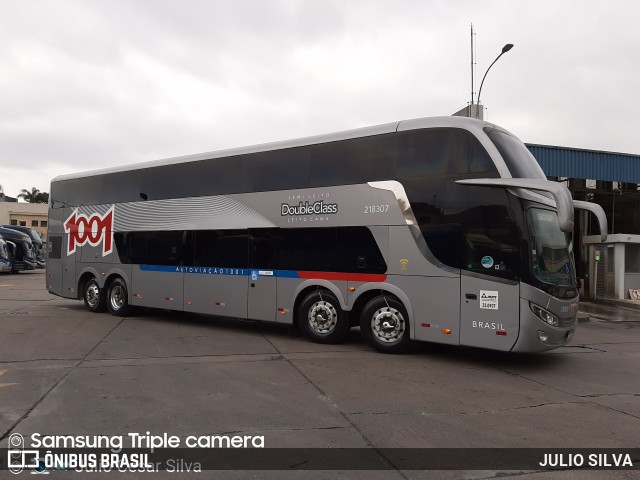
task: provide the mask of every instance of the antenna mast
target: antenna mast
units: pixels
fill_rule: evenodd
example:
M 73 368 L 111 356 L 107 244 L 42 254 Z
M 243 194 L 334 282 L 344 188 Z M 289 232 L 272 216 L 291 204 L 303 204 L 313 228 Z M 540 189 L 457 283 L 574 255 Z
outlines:
M 474 38 L 475 34 L 472 22 L 470 28 L 471 51 L 471 106 L 475 105 L 474 104 Z

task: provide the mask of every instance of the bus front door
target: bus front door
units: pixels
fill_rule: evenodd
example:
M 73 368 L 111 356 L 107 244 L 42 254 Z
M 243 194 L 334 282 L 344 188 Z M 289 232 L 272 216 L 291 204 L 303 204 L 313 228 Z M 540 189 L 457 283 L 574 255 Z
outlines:
M 462 271 L 461 276 L 461 307 L 460 344 L 464 345 L 506 351 L 510 351 L 518 337 L 519 329 L 519 283 L 500 279 L 484 275 Z

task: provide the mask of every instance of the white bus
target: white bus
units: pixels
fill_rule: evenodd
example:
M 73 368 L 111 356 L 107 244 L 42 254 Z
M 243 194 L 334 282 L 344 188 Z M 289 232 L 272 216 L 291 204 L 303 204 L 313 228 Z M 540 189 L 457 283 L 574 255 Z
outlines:
M 544 351 L 569 343 L 576 327 L 578 293 L 570 241 L 574 207 L 592 210 L 600 222 L 602 236 L 606 231 L 605 213 L 595 204 L 573 201 L 566 186 L 548 180 L 522 142 L 499 126 L 468 118 L 440 117 L 410 120 L 315 137 L 162 160 L 57 177 L 51 182 L 48 239 L 47 288 L 53 295 L 84 300 L 88 310 L 126 316 L 134 306 L 151 307 L 295 325 L 315 343 L 343 342 L 350 328 L 359 325 L 365 339 L 374 349 L 389 353 L 403 351 L 412 340 L 522 352 Z

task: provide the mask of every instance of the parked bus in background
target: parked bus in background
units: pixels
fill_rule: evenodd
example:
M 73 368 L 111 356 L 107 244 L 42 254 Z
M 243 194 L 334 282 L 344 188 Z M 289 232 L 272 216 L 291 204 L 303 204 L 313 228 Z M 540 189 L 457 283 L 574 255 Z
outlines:
M 576 327 L 578 293 L 570 240 L 574 207 L 589 209 L 598 217 L 603 237 L 607 229 L 603 210 L 597 205 L 573 201 L 566 186 L 548 180 L 522 142 L 501 127 L 482 121 L 458 117 L 438 117 L 405 121 L 322 136 L 170 159 L 57 177 L 51 182 L 48 238 L 47 287 L 51 293 L 68 298 L 83 298 L 88 310 L 124 316 L 136 305 L 296 325 L 313 341 L 327 344 L 343 341 L 351 326 L 359 325 L 365 339 L 380 352 L 404 351 L 411 340 L 524 352 L 545 351 L 569 343 Z
M 37 268 L 45 268 L 46 264 L 46 253 L 44 249 L 44 244 L 40 236 L 36 231 L 36 230 L 30 227 L 17 225 L 2 225 L 2 227 L 15 230 L 25 234 L 29 236 L 32 242 L 36 258 Z
M 30 237 L 24 233 L 11 229 L 0 227 L 0 233 L 7 243 L 14 246 L 15 250 L 12 261 L 12 272 L 14 273 L 26 270 L 32 270 L 36 268 L 37 264 L 34 247 Z
M 12 256 L 6 242 L 0 234 L 0 273 L 11 272 L 12 268 Z

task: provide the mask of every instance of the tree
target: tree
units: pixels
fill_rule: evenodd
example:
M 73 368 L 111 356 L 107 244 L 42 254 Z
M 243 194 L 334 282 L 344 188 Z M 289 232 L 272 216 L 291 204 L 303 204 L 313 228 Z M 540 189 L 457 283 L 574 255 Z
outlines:
M 24 199 L 28 203 L 48 203 L 49 197 L 49 193 L 45 192 L 40 192 L 38 188 L 32 187 L 31 192 L 26 189 L 22 189 L 21 193 L 16 197 Z

